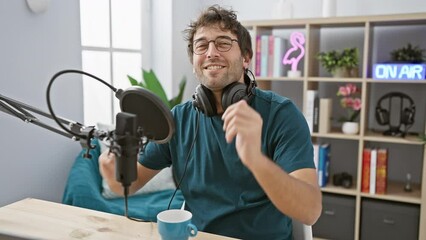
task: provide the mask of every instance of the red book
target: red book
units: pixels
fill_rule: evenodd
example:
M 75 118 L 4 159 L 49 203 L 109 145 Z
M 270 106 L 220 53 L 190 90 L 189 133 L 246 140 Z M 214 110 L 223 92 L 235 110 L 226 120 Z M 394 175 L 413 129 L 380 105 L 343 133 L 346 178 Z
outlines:
M 369 193 L 370 187 L 370 169 L 371 153 L 371 149 L 369 148 L 364 148 L 363 152 L 362 169 L 361 189 L 362 192 Z
M 387 183 L 387 165 L 388 153 L 387 149 L 382 148 L 377 150 L 377 157 L 376 178 L 376 193 L 379 194 L 384 194 L 386 193 Z

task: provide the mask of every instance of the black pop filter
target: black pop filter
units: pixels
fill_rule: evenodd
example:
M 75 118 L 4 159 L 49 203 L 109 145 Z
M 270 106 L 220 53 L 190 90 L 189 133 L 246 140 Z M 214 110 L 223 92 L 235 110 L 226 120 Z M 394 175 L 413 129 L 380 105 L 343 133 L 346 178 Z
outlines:
M 141 87 L 134 86 L 125 90 L 119 97 L 121 110 L 124 112 L 132 113 L 137 115 L 137 120 L 138 126 L 142 127 L 143 131 L 143 135 L 147 137 L 148 139 L 158 143 L 165 143 L 169 141 L 174 133 L 175 127 L 173 117 L 170 110 L 161 100 L 160 98 L 153 93 Z

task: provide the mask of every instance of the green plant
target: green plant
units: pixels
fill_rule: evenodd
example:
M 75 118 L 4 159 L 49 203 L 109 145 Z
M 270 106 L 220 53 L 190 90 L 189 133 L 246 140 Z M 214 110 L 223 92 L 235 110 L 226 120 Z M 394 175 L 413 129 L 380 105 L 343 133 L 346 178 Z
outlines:
M 356 48 L 346 48 L 341 52 L 334 50 L 327 52 L 321 52 L 317 54 L 317 58 L 321 64 L 328 72 L 333 73 L 334 73 L 337 68 L 347 68 L 350 70 L 354 68 L 357 68 L 359 64 L 358 49 Z
M 419 134 L 419 136 L 418 136 L 420 141 L 423 141 L 424 144 L 426 144 L 426 134 Z
M 143 81 L 138 82 L 136 79 L 128 75 L 127 76 L 132 86 L 139 86 L 144 88 L 154 93 L 155 94 L 171 109 L 176 105 L 182 102 L 183 94 L 186 84 L 186 77 L 184 76 L 180 82 L 179 85 L 179 91 L 178 95 L 170 99 L 168 99 L 168 98 L 161 83 L 155 74 L 152 69 L 148 71 L 142 69 L 142 75 Z
M 426 50 L 420 48 L 419 46 L 412 46 L 410 42 L 407 45 L 401 48 L 393 50 L 390 54 L 391 56 L 391 61 L 396 62 L 421 63 L 425 61 L 424 51 Z

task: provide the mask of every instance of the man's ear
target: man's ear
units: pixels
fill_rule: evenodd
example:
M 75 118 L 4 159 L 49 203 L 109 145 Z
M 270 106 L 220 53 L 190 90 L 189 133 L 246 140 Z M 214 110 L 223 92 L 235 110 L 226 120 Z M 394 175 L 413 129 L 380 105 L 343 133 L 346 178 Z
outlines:
M 243 57 L 243 67 L 244 69 L 248 69 L 250 64 L 250 58 L 248 57 Z

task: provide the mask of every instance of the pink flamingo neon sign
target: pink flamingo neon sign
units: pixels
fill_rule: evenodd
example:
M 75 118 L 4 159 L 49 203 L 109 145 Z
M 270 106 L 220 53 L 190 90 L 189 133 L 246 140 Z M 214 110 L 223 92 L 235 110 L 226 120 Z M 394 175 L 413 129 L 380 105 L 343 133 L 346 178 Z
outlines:
M 303 34 L 299 32 L 293 32 L 290 37 L 290 42 L 292 46 L 286 53 L 283 58 L 282 62 L 284 65 L 291 64 L 291 71 L 297 71 L 297 67 L 299 62 L 303 57 L 305 53 L 305 50 L 303 44 L 305 43 L 305 39 Z M 298 54 L 296 57 L 292 56 L 289 55 L 293 55 Z M 297 50 L 300 49 L 299 53 Z

